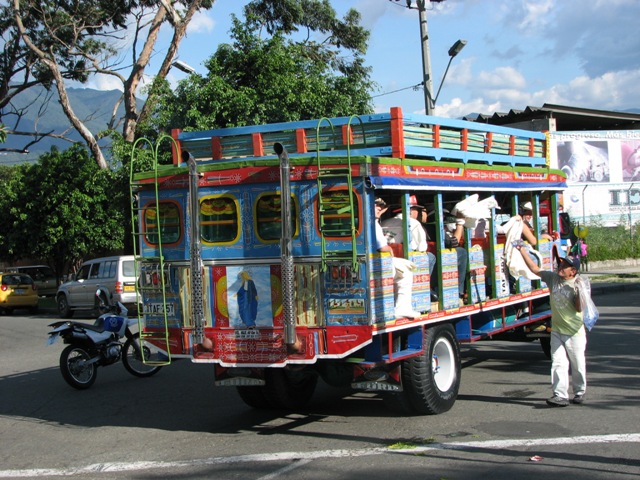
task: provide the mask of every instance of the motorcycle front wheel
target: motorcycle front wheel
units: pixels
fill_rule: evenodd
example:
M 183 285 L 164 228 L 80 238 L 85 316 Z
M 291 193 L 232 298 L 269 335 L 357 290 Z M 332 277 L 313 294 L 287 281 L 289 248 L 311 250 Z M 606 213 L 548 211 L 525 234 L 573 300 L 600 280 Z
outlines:
M 97 377 L 97 364 L 86 362 L 91 359 L 90 353 L 82 347 L 75 345 L 68 345 L 62 352 L 60 358 L 60 369 L 63 377 L 69 385 L 77 389 L 81 390 L 90 388 L 94 383 Z
M 135 333 L 133 337 L 128 339 L 125 343 L 122 352 L 122 361 L 126 370 L 133 375 L 139 377 L 149 377 L 157 373 L 161 368 L 161 366 L 153 364 L 152 353 L 150 348 L 145 342 L 141 342 L 139 333 Z

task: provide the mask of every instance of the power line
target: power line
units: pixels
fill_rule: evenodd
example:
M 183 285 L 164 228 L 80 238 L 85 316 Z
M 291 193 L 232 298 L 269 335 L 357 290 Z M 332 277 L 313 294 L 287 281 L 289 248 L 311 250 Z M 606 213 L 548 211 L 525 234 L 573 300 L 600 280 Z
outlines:
M 424 81 L 419 83 L 408 87 L 406 87 L 392 91 L 387 92 L 376 95 L 374 95 L 370 98 L 375 98 L 399 92 L 410 89 L 417 90 L 424 85 Z

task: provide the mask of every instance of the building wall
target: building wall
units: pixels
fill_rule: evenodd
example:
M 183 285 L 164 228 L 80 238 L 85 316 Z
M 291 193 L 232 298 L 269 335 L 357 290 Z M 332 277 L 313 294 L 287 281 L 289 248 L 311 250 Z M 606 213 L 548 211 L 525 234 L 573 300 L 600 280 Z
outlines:
M 550 133 L 550 162 L 552 167 L 562 169 L 567 176 L 568 189 L 564 196 L 564 208 L 571 216 L 585 224 L 597 222 L 610 226 L 622 224 L 630 225 L 640 221 L 640 130 L 615 130 L 613 131 L 594 131 L 554 132 Z

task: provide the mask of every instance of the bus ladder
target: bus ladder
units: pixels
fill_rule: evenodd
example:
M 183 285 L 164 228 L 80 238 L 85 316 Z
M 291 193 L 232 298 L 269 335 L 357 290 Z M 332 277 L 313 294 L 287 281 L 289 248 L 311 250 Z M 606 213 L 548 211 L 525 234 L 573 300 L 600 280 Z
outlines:
M 160 366 L 170 365 L 171 361 L 166 301 L 166 289 L 169 272 L 165 270 L 164 256 L 162 250 L 162 232 L 159 197 L 158 178 L 158 147 L 162 140 L 167 139 L 175 143 L 174 139 L 167 135 L 163 135 L 157 140 L 155 148 L 147 138 L 140 138 L 133 144 L 131 158 L 130 171 L 131 221 L 134 261 L 136 281 L 136 298 L 138 322 L 141 349 L 147 342 L 162 350 L 163 354 L 149 357 L 143 356 L 142 362 L 147 365 Z M 151 205 L 141 206 L 136 197 L 141 184 L 135 180 L 136 149 L 138 142 L 146 142 L 151 146 L 154 176 L 153 188 L 155 201 Z M 153 293 L 162 293 L 163 314 L 164 318 L 163 325 L 152 331 L 145 331 L 145 323 L 144 313 L 140 310 L 142 292 Z M 148 234 L 142 230 L 142 216 L 151 208 L 156 208 L 157 232 L 157 256 L 149 257 L 143 257 L 139 251 L 143 237 Z
M 350 152 L 352 120 L 360 117 L 352 116 L 349 120 L 347 127 L 347 155 L 346 164 L 339 166 L 323 164 L 323 157 L 321 153 L 320 128 L 324 121 L 329 123 L 335 148 L 336 139 L 333 125 L 329 119 L 325 118 L 319 120 L 316 131 L 316 151 L 318 202 L 318 217 L 321 242 L 321 253 L 322 271 L 326 271 L 328 262 L 350 262 L 353 273 L 358 271 L 356 240 L 357 231 L 355 219 L 351 157 Z M 331 248 L 332 243 L 329 238 L 344 238 L 351 237 L 351 250 L 344 249 L 343 242 L 334 241 L 335 248 Z M 326 186 L 330 183 L 337 184 L 347 184 L 347 189 L 337 189 L 331 190 Z M 333 221 L 347 218 L 349 222 Z M 336 161 L 329 159 L 329 163 Z M 364 131 L 362 137 L 364 142 Z

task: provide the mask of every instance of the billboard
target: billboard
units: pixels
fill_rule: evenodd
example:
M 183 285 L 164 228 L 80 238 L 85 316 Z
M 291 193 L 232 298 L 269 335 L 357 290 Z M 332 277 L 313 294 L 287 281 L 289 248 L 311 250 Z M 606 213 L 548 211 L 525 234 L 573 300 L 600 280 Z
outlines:
M 584 224 L 598 222 L 608 226 L 613 226 L 622 224 L 629 225 L 640 221 L 640 130 L 618 130 L 608 131 L 550 132 L 549 137 L 550 166 L 560 169 L 566 174 L 568 187 L 564 195 L 564 209 L 576 220 Z

